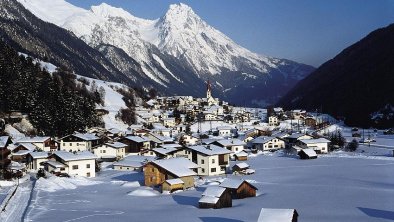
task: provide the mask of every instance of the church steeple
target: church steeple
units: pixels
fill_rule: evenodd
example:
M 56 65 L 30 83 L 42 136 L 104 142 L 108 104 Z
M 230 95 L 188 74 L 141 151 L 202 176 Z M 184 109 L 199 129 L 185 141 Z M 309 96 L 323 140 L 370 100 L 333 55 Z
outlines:
M 209 79 L 208 78 L 207 85 L 207 89 L 206 96 L 207 94 L 207 99 L 212 98 L 211 89 L 211 84 Z

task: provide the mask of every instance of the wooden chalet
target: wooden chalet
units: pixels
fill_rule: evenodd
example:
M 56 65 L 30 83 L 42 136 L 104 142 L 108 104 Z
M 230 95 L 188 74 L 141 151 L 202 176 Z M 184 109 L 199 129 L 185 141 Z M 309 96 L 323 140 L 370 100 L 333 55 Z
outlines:
M 313 149 L 309 148 L 307 149 L 301 149 L 298 154 L 301 160 L 302 159 L 315 159 L 317 158 L 317 154 L 316 153 Z
M 226 188 L 217 186 L 208 186 L 202 195 L 201 199 L 199 201 L 199 208 L 210 208 L 217 209 L 229 207 L 232 207 L 232 198 L 230 190 Z
M 10 138 L 7 136 L 1 136 L 0 139 L 0 169 L 5 169 L 10 165 L 11 161 L 8 157 L 11 152 L 7 147 L 11 142 Z
M 247 163 L 243 162 L 235 164 L 232 168 L 232 171 L 237 173 L 244 174 L 250 174 L 254 173 L 254 170 L 250 169 L 250 167 Z
M 125 149 L 126 154 L 130 154 L 141 155 L 144 153 L 149 151 L 151 146 L 149 138 L 142 136 L 129 136 L 122 138 L 118 141 L 125 144 L 127 144 L 126 151 Z
M 171 193 L 178 190 L 184 190 L 184 181 L 180 179 L 169 179 L 165 181 L 164 181 L 162 185 L 162 192 L 165 191 L 169 191 Z
M 245 151 L 241 151 L 243 152 L 235 153 L 234 156 L 235 160 L 240 161 L 247 161 L 248 157 L 248 155 Z
M 298 212 L 294 209 L 276 209 L 266 208 L 262 208 L 260 212 L 259 218 L 258 218 L 257 222 L 297 222 L 298 220 Z
M 227 178 L 218 186 L 222 187 L 227 188 L 231 191 L 232 198 L 237 199 L 241 199 L 251 197 L 255 197 L 256 195 L 257 188 L 248 182 L 244 180 L 231 179 Z
M 144 167 L 144 180 L 146 186 L 161 186 L 166 180 L 171 179 L 179 179 L 184 182 L 183 189 L 188 189 L 186 188 L 194 187 L 194 176 L 197 176 L 196 170 L 199 166 L 185 158 L 171 158 L 169 159 L 165 159 L 148 162 Z

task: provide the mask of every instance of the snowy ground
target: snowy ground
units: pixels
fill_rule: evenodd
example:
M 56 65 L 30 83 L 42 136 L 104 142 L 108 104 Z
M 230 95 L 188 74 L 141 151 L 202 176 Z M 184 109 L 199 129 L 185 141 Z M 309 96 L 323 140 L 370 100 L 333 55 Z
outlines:
M 394 217 L 394 158 L 388 156 L 391 150 L 385 149 L 386 153 L 382 151 L 378 154 L 373 147 L 369 150 L 353 154 L 338 152 L 311 160 L 300 160 L 294 157 L 277 154 L 259 155 L 249 159 L 248 163 L 256 170 L 256 174 L 242 177 L 251 181 L 258 189 L 258 197 L 239 200 L 233 200 L 233 207 L 219 210 L 207 209 L 201 209 L 197 207 L 199 199 L 206 186 L 213 185 L 218 178 L 205 178 L 196 189 L 169 195 L 160 194 L 150 188 L 139 186 L 144 183 L 142 173 L 132 173 L 108 170 L 99 173 L 97 178 L 91 179 L 91 183 L 84 182 L 84 186 L 73 186 L 51 192 L 47 189 L 36 185 L 31 206 L 27 210 L 26 221 L 56 221 L 129 221 L 138 218 L 138 221 L 152 221 L 156 220 L 167 221 L 191 221 L 256 221 L 261 208 L 296 208 L 300 215 L 300 221 L 392 221 Z

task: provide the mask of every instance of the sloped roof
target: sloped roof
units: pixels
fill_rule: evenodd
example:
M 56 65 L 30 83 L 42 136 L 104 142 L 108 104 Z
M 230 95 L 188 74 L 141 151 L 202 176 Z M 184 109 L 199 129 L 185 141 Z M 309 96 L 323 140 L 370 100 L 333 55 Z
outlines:
M 198 165 L 192 162 L 185 158 L 169 158 L 171 159 L 166 159 L 158 160 L 151 162 L 157 165 L 175 175 L 179 177 L 189 176 L 193 176 L 198 174 L 197 173 L 190 169 L 194 169 L 199 167 Z
M 312 149 L 303 149 L 300 151 L 302 151 L 310 157 L 316 157 L 317 156 L 316 152 Z
M 122 148 L 127 147 L 127 144 L 126 144 L 119 142 L 115 142 L 111 143 L 105 143 L 105 145 L 118 149 L 118 148 Z
M 256 138 L 252 140 L 251 139 L 251 143 L 256 144 L 263 144 L 268 142 L 274 139 L 278 139 L 275 137 L 266 136 L 261 136 Z
M 223 148 L 215 145 L 209 144 L 211 145 L 204 146 L 198 145 L 194 146 L 190 146 L 186 148 L 196 151 L 205 155 L 210 156 L 224 154 L 229 154 L 233 152 L 225 148 Z
M 179 149 L 169 147 L 167 148 L 154 148 L 153 151 L 163 155 L 167 155 L 169 153 L 177 151 Z
M 0 139 L 0 147 L 5 147 L 9 138 L 8 136 L 1 136 Z
M 70 152 L 64 151 L 56 151 L 52 154 L 59 156 L 58 157 L 66 161 L 84 160 L 89 159 L 97 159 L 97 156 L 88 151 L 75 152 L 77 153 L 75 154 Z
M 147 142 L 148 141 L 145 137 L 133 136 L 128 136 L 124 138 L 126 138 L 126 139 L 139 143 L 143 142 Z
M 216 141 L 220 144 L 227 147 L 228 146 L 241 146 L 246 145 L 246 143 L 238 139 L 230 139 L 226 140 L 222 140 Z
M 203 192 L 202 196 L 203 196 L 220 197 L 226 190 L 226 188 L 218 186 L 209 186 L 209 188 L 208 186 L 204 192 Z
M 276 209 L 266 208 L 262 208 L 260 212 L 260 213 L 259 217 L 257 221 L 260 222 L 291 222 L 293 217 L 294 212 L 295 214 L 295 209 Z
M 22 138 L 16 141 L 16 143 L 42 143 L 51 138 L 49 137 L 26 137 Z
M 169 179 L 164 182 L 166 182 L 171 185 L 180 184 L 184 184 L 184 180 L 183 182 L 182 180 L 177 178 L 178 179 Z
M 246 163 L 244 162 L 240 162 L 242 163 L 238 163 L 234 165 L 242 169 L 251 167 Z
M 307 144 L 312 144 L 323 143 L 327 143 L 331 142 L 331 141 L 324 138 L 319 138 L 317 139 L 304 139 L 300 140 L 302 143 Z
M 46 158 L 48 157 L 48 153 L 46 152 L 30 152 L 30 155 L 34 158 L 32 159 Z
M 203 203 L 216 204 L 219 200 L 219 198 L 218 197 L 206 196 L 202 196 L 200 200 L 199 199 L 199 203 Z

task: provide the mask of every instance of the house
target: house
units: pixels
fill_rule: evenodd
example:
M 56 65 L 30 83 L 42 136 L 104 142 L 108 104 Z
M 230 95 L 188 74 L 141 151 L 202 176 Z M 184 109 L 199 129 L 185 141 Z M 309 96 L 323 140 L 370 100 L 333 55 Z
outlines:
M 182 135 L 179 141 L 180 144 L 187 146 L 196 145 L 199 141 L 200 140 L 196 137 L 190 135 L 184 134 L 186 135 Z
M 217 132 L 218 136 L 227 137 L 231 137 L 232 135 L 231 131 L 232 129 L 231 127 L 227 126 L 218 126 L 217 128 Z
M 300 133 L 294 133 L 286 137 L 284 137 L 284 139 L 286 144 L 286 148 L 290 148 L 297 143 L 298 140 L 307 139 L 313 139 L 313 137 L 306 134 Z
M 298 120 L 302 118 L 306 115 L 306 111 L 304 110 L 292 110 L 291 113 L 292 117 L 294 118 L 292 119 Z
M 215 120 L 217 119 L 215 114 L 214 114 L 210 111 L 205 111 L 203 112 L 204 118 L 204 120 L 207 121 Z
M 248 158 L 248 154 L 244 151 L 240 151 L 242 152 L 236 153 L 234 154 L 235 160 L 240 161 L 246 161 Z
M 150 139 L 151 143 L 151 148 L 158 147 L 162 144 L 167 144 L 172 143 L 174 142 L 172 138 L 167 137 L 156 134 L 151 132 L 145 136 Z
M 73 153 L 64 151 L 56 151 L 50 155 L 44 165 L 45 165 L 44 169 L 49 172 L 56 174 L 66 173 L 71 176 L 77 175 L 81 176 L 90 177 L 95 177 L 96 169 L 96 162 L 97 156 L 88 151 L 84 151 L 78 152 Z
M 99 158 L 103 160 L 113 161 L 118 160 L 124 158 L 126 154 L 125 151 L 128 145 L 120 142 L 109 142 L 104 144 L 93 148 L 93 151 L 95 155 Z
M 240 162 L 242 163 L 238 163 L 233 166 L 233 169 L 232 167 L 233 172 L 244 173 L 250 168 L 249 164 L 248 164 L 244 162 Z
M 232 207 L 232 199 L 230 190 L 226 188 L 217 186 L 210 186 L 206 188 L 206 189 L 203 193 L 201 198 L 199 201 L 199 208 L 212 208 L 217 209 L 229 207 Z
M 212 143 L 214 144 L 227 149 L 233 152 L 234 153 L 238 153 L 243 151 L 246 144 L 246 143 L 238 139 L 227 139 L 223 140 L 219 140 Z
M 125 158 L 119 161 L 112 164 L 114 170 L 123 171 L 138 171 L 142 172 L 143 168 L 144 165 L 148 162 L 154 160 L 154 158 L 153 157 L 139 156 L 126 156 Z
M 241 199 L 251 197 L 255 197 L 256 195 L 257 188 L 248 182 L 244 180 L 233 179 L 227 178 L 218 186 L 222 187 L 227 188 L 230 190 L 232 197 L 232 198 L 237 199 Z
M 0 136 L 0 169 L 8 169 L 6 168 L 10 165 L 11 161 L 8 157 L 11 152 L 8 148 L 8 145 L 11 144 L 11 139 L 7 136 Z
M 269 126 L 275 126 L 279 125 L 279 120 L 277 116 L 269 116 L 268 120 Z
M 319 138 L 317 139 L 302 139 L 297 142 L 297 144 L 303 147 L 310 148 L 312 148 L 317 153 L 328 153 L 328 145 L 330 142 L 331 141 L 324 138 Z
M 165 159 L 148 162 L 144 167 L 144 180 L 146 186 L 162 186 L 163 182 L 169 179 L 180 179 L 184 182 L 183 189 L 188 189 L 186 188 L 194 187 L 194 176 L 197 176 L 196 170 L 199 166 L 185 158 L 171 158 L 169 159 Z
M 163 144 L 158 148 L 154 148 L 153 151 L 158 158 L 161 159 L 173 158 L 177 156 L 175 155 L 180 153 L 178 152 L 183 150 L 183 149 L 182 145 L 178 144 Z
M 268 151 L 277 150 L 283 148 L 285 148 L 285 142 L 282 140 L 276 137 L 269 137 L 261 136 L 256 138 L 251 141 L 252 147 L 252 149 L 264 151 Z
M 80 133 L 74 133 L 74 134 L 66 136 L 60 139 L 60 150 L 65 151 L 72 151 L 70 152 L 79 151 L 91 151 L 92 147 L 97 146 L 99 143 L 99 139 L 95 134 L 87 133 L 84 134 Z
M 306 117 L 304 120 L 304 124 L 307 126 L 314 128 L 316 127 L 317 123 L 316 119 L 312 117 Z
M 230 154 L 233 152 L 224 148 L 211 144 L 210 145 L 204 146 L 199 145 L 195 146 L 189 146 L 185 148 L 185 151 L 188 156 L 188 159 L 200 166 L 198 170 L 198 175 L 204 175 L 209 176 L 225 174 L 229 166 Z
M 129 136 L 119 139 L 119 143 L 120 142 L 127 145 L 125 152 L 126 154 L 137 155 L 142 155 L 150 150 L 151 146 L 150 139 L 144 136 Z
M 262 208 L 259 216 L 257 222 L 297 222 L 298 220 L 298 214 L 296 210 L 294 209 L 276 209 L 266 208 Z
M 301 149 L 298 154 L 300 157 L 300 159 L 315 159 L 317 158 L 317 154 L 316 153 L 313 149 L 309 148 L 305 149 Z
M 44 167 L 44 162 L 46 162 L 48 157 L 48 153 L 46 152 L 31 152 L 27 154 L 26 160 L 26 169 L 29 170 L 34 170 L 34 171 L 45 168 Z
M 26 163 L 26 158 L 27 154 L 36 150 L 37 150 L 37 147 L 30 143 L 24 143 L 20 144 L 13 144 L 8 147 L 13 147 L 13 149 L 11 151 L 11 160 L 17 162 L 22 163 Z
M 164 118 L 163 121 L 163 125 L 166 127 L 171 128 L 175 126 L 176 125 L 175 121 L 175 118 Z
M 48 152 L 52 152 L 57 150 L 57 146 L 56 146 L 54 141 L 52 141 L 50 137 L 26 137 L 15 141 L 15 143 L 22 144 L 26 143 L 33 144 L 36 148 L 37 146 L 37 150 Z
M 165 191 L 169 191 L 171 193 L 178 190 L 184 190 L 184 181 L 180 179 L 176 178 L 178 179 L 168 179 L 163 182 L 162 187 L 162 192 Z

